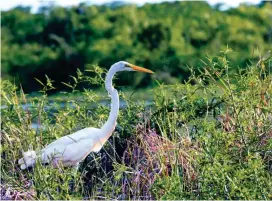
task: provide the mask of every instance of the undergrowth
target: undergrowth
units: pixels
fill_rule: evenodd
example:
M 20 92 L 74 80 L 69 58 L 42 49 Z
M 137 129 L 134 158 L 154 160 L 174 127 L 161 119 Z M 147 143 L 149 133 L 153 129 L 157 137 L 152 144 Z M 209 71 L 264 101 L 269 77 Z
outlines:
M 228 50 L 219 57 L 207 58 L 203 62 L 203 68 L 197 73 L 192 69 L 190 78 L 185 84 L 166 85 L 160 84 L 154 91 L 154 101 L 150 103 L 131 101 L 130 97 L 120 91 L 121 98 L 125 106 L 121 109 L 116 129 L 112 136 L 101 152 L 89 155 L 81 164 L 79 171 L 75 174 L 74 170 L 69 168 L 52 169 L 50 165 L 44 167 L 38 163 L 35 168 L 21 171 L 16 161 L 21 157 L 21 151 L 28 149 L 30 145 L 36 150 L 63 136 L 85 127 L 101 127 L 106 120 L 109 112 L 108 102 L 104 103 L 91 89 L 86 89 L 79 95 L 64 103 L 59 100 L 52 101 L 47 94 L 54 86 L 54 82 L 47 77 L 47 83 L 42 83 L 41 95 L 33 98 L 24 93 L 22 89 L 5 80 L 1 80 L 1 96 L 2 100 L 1 117 L 1 199 L 151 199 L 166 199 L 170 200 L 181 199 L 258 199 L 267 200 L 272 199 L 272 106 L 271 98 L 272 90 L 272 80 L 269 61 L 252 64 L 236 73 L 228 74 L 231 67 L 227 59 Z M 101 68 L 93 66 L 95 76 L 90 77 L 79 71 L 77 77 L 73 77 L 73 82 L 64 84 L 72 89 L 68 94 L 78 93 L 77 87 L 82 81 L 103 86 L 103 76 L 104 72 Z M 33 129 L 33 121 L 36 125 Z

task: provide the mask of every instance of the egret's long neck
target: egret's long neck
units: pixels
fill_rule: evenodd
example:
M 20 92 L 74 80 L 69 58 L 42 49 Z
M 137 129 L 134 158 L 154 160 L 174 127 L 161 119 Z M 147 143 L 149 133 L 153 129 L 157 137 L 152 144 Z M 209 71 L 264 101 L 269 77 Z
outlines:
M 108 137 L 111 135 L 115 128 L 119 110 L 119 96 L 117 91 L 112 85 L 112 83 L 113 77 L 116 72 L 116 70 L 114 69 L 110 69 L 106 77 L 105 84 L 106 89 L 111 97 L 111 109 L 108 120 L 107 121 L 103 126 L 102 129 L 107 133 Z

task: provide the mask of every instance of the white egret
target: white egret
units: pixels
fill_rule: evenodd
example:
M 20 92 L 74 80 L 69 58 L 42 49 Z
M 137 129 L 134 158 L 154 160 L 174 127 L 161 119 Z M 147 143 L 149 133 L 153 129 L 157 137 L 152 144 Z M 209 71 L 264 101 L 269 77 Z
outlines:
M 111 98 L 111 109 L 108 120 L 106 122 L 100 129 L 91 127 L 85 128 L 74 133 L 66 136 L 62 137 L 48 145 L 43 149 L 41 151 L 37 152 L 30 150 L 23 152 L 23 157 L 18 162 L 22 170 L 29 167 L 33 167 L 35 164 L 37 159 L 40 159 L 42 164 L 46 164 L 51 163 L 55 169 L 57 167 L 61 164 L 65 167 L 78 167 L 79 162 L 85 159 L 86 156 L 91 152 L 99 152 L 104 144 L 112 134 L 114 130 L 116 125 L 119 108 L 119 96 L 117 91 L 112 85 L 112 79 L 116 72 L 123 71 L 138 71 L 148 73 L 153 73 L 152 71 L 141 67 L 139 67 L 123 61 L 121 61 L 112 65 L 110 69 L 107 74 L 105 81 L 105 86 Z

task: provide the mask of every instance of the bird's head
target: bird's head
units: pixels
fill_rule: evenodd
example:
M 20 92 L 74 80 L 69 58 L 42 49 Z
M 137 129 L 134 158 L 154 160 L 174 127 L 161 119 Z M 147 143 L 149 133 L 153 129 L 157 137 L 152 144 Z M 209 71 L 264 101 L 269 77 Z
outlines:
M 116 63 L 112 66 L 116 71 L 136 71 L 148 73 L 152 73 L 150 74 L 154 73 L 154 72 L 148 69 L 134 65 L 124 61 L 120 61 Z

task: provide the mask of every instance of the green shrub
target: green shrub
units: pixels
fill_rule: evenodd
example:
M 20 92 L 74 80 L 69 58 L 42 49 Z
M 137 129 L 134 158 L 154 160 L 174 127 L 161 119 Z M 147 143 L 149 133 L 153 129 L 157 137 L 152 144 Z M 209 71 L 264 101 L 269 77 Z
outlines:
M 148 104 L 130 99 L 132 95 L 128 96 L 126 92 L 120 92 L 121 99 L 126 103 L 126 107 L 121 109 L 116 129 L 109 141 L 99 153 L 89 155 L 82 164 L 76 176 L 71 168 L 52 169 L 50 166 L 44 167 L 39 164 L 32 170 L 22 171 L 17 164 L 17 159 L 21 158 L 21 149 L 26 150 L 31 143 L 34 149 L 39 149 L 62 136 L 84 127 L 101 127 L 107 118 L 109 111 L 108 106 L 99 102 L 106 98 L 106 93 L 85 89 L 81 94 L 78 90 L 81 83 L 94 84 L 101 86 L 103 82 L 103 70 L 95 65 L 93 69 L 94 76 L 90 77 L 79 71 L 70 83 L 63 83 L 72 90 L 64 94 L 66 102 L 62 102 L 62 96 L 53 98 L 46 94 L 54 87 L 54 82 L 47 77 L 38 96 L 33 97 L 26 94 L 18 87 L 6 80 L 1 80 L 1 96 L 2 100 L 1 117 L 1 159 L 1 188 L 3 196 L 10 199 L 15 199 L 15 194 L 25 199 L 165 199 L 272 199 L 272 174 L 271 169 L 272 151 L 272 104 L 271 100 L 272 88 L 272 77 L 269 71 L 271 59 L 261 60 L 256 64 L 251 64 L 248 68 L 240 70 L 237 74 L 229 76 L 231 65 L 227 59 L 230 51 L 228 48 L 220 57 L 208 58 L 203 62 L 203 66 L 198 73 L 192 70 L 190 79 L 184 84 L 165 85 L 160 84 L 153 90 L 154 98 Z M 33 128 L 32 122 L 37 122 L 40 127 Z

